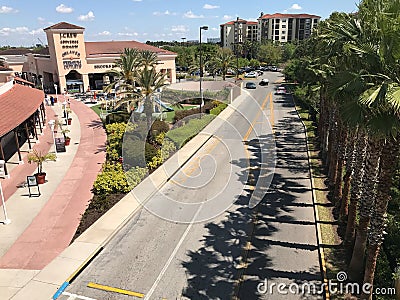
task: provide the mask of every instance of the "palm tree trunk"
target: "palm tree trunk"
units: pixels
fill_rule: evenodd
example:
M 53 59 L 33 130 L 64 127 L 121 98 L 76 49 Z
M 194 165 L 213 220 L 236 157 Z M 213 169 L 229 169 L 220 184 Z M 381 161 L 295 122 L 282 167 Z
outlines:
M 356 218 L 358 202 L 361 197 L 362 193 L 362 183 L 364 175 L 364 165 L 366 153 L 366 139 L 365 132 L 359 128 L 357 133 L 356 146 L 355 153 L 354 174 L 351 181 L 351 193 L 347 223 L 346 229 L 345 240 L 345 244 L 350 253 L 353 253 L 351 248 L 353 244 L 355 236 Z
M 367 258 L 364 276 L 364 284 L 373 284 L 376 264 L 379 253 L 384 237 L 384 233 L 386 226 L 386 216 L 388 204 L 390 197 L 390 192 L 392 184 L 392 179 L 396 169 L 398 158 L 399 146 L 397 141 L 393 139 L 389 139 L 386 143 L 382 150 L 379 179 L 377 191 L 377 198 L 373 210 L 368 238 L 369 246 L 367 250 Z M 368 295 L 363 293 L 361 299 L 372 299 L 372 294 Z
M 336 179 L 334 187 L 334 198 L 340 208 L 342 196 L 343 187 L 342 184 L 343 174 L 344 162 L 346 154 L 347 140 L 348 133 L 347 132 L 347 128 L 345 128 L 341 123 L 339 130 L 340 133 L 339 138 L 337 143 L 338 147 L 337 148 L 338 152 L 337 173 Z
M 144 110 L 146 117 L 147 125 L 147 129 L 150 130 L 152 125 L 152 121 L 153 105 L 152 100 L 149 95 L 145 97 Z
M 366 244 L 367 240 L 367 230 L 370 220 L 372 209 L 376 196 L 376 182 L 378 171 L 381 146 L 381 141 L 372 137 L 368 143 L 365 170 L 365 174 L 363 182 L 363 192 L 360 204 L 360 220 L 357 229 L 356 241 L 354 246 L 353 253 L 349 268 L 349 274 L 351 279 L 359 282 L 362 278 Z
M 350 192 L 350 188 L 351 180 L 353 173 L 353 169 L 355 158 L 355 134 L 353 130 L 350 130 L 348 148 L 346 152 L 346 172 L 343 178 L 344 185 L 343 190 L 342 196 L 340 200 L 341 205 L 340 210 L 340 217 L 342 220 L 346 218 L 348 214 L 348 208 Z

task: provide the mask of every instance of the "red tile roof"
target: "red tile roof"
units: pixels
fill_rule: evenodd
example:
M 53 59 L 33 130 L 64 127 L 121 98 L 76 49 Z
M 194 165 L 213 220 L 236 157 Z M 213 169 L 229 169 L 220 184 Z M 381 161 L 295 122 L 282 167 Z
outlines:
M 56 24 L 51 26 L 44 29 L 45 31 L 51 29 L 84 29 L 84 27 L 82 27 L 72 24 L 65 22 L 60 22 Z
M 44 93 L 40 90 L 26 86 L 18 84 L 14 84 L 14 86 L 8 91 L 0 95 L 0 137 L 3 136 L 21 124 L 30 116 L 36 111 L 43 102 L 44 97 Z
M 85 42 L 86 54 L 88 58 L 93 57 L 100 56 L 119 55 L 123 52 L 124 48 L 134 48 L 140 50 L 146 50 L 154 52 L 160 55 L 176 55 L 176 53 L 163 49 L 159 48 L 132 40 L 133 41 L 118 41 L 96 42 Z
M 28 84 L 28 85 L 33 87 L 34 85 L 34 83 L 30 81 L 28 81 L 24 79 L 17 76 L 15 76 L 14 79 L 15 82 L 19 82 L 24 84 Z
M 277 13 L 273 14 L 266 14 L 260 17 L 259 19 L 263 19 L 280 18 L 319 18 L 317 19 L 321 18 L 320 16 L 307 14 L 286 14 Z

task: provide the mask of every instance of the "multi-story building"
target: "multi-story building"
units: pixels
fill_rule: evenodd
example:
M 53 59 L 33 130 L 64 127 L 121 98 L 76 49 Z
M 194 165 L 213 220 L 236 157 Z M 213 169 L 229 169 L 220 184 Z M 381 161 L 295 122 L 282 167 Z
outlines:
M 61 22 L 44 29 L 47 36 L 48 46 L 39 53 L 32 52 L 26 53 L 23 59 L 19 58 L 18 62 L 11 61 L 13 53 L 6 53 L 0 52 L 0 56 L 3 56 L 16 73 L 17 71 L 23 78 L 33 82 L 37 85 L 42 84 L 44 89 L 48 92 L 55 93 L 56 88 L 58 92 L 84 92 L 90 90 L 101 90 L 104 86 L 110 82 L 110 70 L 116 68 L 115 62 L 126 47 L 141 50 L 147 50 L 157 54 L 158 63 L 156 67 L 156 70 L 165 74 L 167 79 L 172 83 L 176 82 L 175 59 L 177 54 L 172 52 L 135 41 L 112 41 L 86 42 L 84 38 L 84 28 L 76 25 L 64 22 Z
M 289 42 L 297 40 L 302 40 L 307 38 L 311 35 L 312 29 L 316 27 L 321 17 L 319 16 L 307 14 L 282 14 L 278 13 L 272 14 L 265 14 L 261 13 L 261 15 L 258 19 L 258 34 L 257 41 L 266 40 L 270 40 L 280 42 Z
M 258 22 L 253 21 L 249 21 L 237 18 L 236 20 L 225 23 L 220 25 L 221 35 L 221 43 L 222 47 L 229 48 L 233 50 L 236 43 L 242 43 L 246 41 L 256 41 L 257 39 Z
M 297 40 L 302 40 L 310 36 L 313 28 L 315 28 L 321 17 L 319 16 L 307 14 L 282 14 L 278 13 L 272 14 L 264 14 L 262 12 L 260 17 L 259 17 L 257 22 L 245 20 L 237 18 L 236 20 L 220 25 L 221 32 L 220 33 L 222 46 L 234 50 L 236 43 L 242 43 L 246 41 L 256 41 L 269 40 L 281 42 L 289 42 Z

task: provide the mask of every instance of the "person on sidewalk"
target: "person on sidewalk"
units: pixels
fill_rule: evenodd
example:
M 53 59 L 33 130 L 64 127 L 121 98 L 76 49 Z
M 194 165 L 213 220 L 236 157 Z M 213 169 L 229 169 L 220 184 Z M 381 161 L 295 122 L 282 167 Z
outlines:
M 51 106 L 54 106 L 54 98 L 52 95 L 50 98 Z
M 47 94 L 45 94 L 45 98 L 44 101 L 45 99 L 45 104 L 46 106 L 50 106 L 50 104 L 49 99 Z

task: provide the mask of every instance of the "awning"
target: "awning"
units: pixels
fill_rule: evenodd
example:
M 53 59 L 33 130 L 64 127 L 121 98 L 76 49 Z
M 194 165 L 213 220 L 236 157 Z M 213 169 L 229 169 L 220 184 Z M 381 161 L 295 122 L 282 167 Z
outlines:
M 67 80 L 66 83 L 68 85 L 82 85 L 83 83 L 83 81 L 79 80 Z

